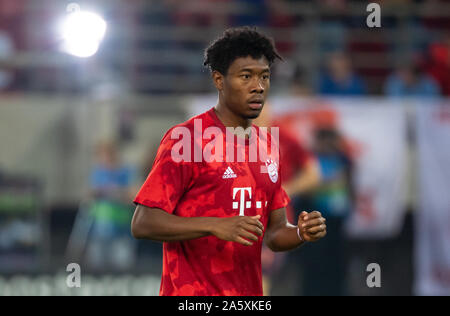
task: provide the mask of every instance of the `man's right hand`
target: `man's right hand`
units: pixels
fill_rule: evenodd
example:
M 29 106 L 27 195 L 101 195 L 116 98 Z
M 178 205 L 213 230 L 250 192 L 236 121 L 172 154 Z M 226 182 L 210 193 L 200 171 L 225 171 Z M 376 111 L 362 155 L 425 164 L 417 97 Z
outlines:
M 258 215 L 256 216 L 238 216 L 223 218 L 218 218 L 211 230 L 211 234 L 222 240 L 229 241 L 237 242 L 243 245 L 248 246 L 254 245 L 252 241 L 258 242 L 258 236 L 262 236 L 264 227 L 262 223 L 258 220 L 262 217 Z

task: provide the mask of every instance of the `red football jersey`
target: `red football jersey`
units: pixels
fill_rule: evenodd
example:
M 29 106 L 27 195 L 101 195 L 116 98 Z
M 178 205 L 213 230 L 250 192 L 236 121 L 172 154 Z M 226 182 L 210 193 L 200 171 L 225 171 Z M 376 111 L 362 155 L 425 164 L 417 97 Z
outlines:
M 212 109 L 170 129 L 162 139 L 155 161 L 148 177 L 135 198 L 134 202 L 148 207 L 161 209 L 171 214 L 184 217 L 229 217 L 241 215 L 250 216 L 261 215 L 260 220 L 266 229 L 271 211 L 285 207 L 289 202 L 289 198 L 282 188 L 276 154 L 270 151 L 272 138 L 255 126 L 251 138 L 237 142 L 237 135 L 230 138 L 226 137 L 226 128 Z M 262 295 L 261 258 L 262 236 L 251 246 L 245 246 L 238 243 L 221 240 L 213 235 L 191 240 L 175 242 L 164 242 L 163 247 L 163 266 L 160 295 L 246 295 L 251 296 Z M 215 154 L 222 153 L 218 144 L 223 141 L 223 162 L 199 160 L 199 153 L 211 152 Z M 249 153 L 255 142 L 263 149 L 256 162 Z M 215 137 L 210 136 L 211 127 L 222 132 Z M 232 155 L 228 156 L 230 148 L 234 148 L 234 162 L 229 162 Z M 192 158 L 180 161 L 175 157 L 179 154 Z M 190 135 L 192 140 L 181 144 L 181 138 Z M 244 162 L 238 162 L 238 156 L 245 153 Z M 213 151 L 210 147 L 213 139 L 217 141 Z M 266 145 L 260 146 L 264 141 Z

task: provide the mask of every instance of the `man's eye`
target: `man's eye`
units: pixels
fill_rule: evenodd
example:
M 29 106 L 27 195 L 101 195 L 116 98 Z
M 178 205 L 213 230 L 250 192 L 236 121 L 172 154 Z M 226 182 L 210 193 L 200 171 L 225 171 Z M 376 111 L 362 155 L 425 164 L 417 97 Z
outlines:
M 268 75 L 263 75 L 263 79 L 266 80 L 268 80 L 270 76 Z
M 245 74 L 240 77 L 243 77 L 245 79 L 250 79 L 250 75 L 246 74 Z

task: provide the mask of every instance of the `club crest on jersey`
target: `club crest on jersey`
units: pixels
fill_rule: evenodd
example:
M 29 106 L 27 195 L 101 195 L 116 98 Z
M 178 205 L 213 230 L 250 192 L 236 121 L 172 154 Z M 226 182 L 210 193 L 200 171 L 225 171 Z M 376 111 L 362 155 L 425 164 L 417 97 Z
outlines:
M 278 168 L 276 162 L 269 158 L 265 163 L 269 177 L 273 183 L 276 183 L 278 179 Z

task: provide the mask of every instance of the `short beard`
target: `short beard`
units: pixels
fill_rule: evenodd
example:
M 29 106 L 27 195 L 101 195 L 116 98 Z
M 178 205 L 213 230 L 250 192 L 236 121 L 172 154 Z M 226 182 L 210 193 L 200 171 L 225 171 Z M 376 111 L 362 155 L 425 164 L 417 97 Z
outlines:
M 257 113 L 259 114 L 249 115 L 245 116 L 246 119 L 254 119 L 258 118 L 261 112 Z

